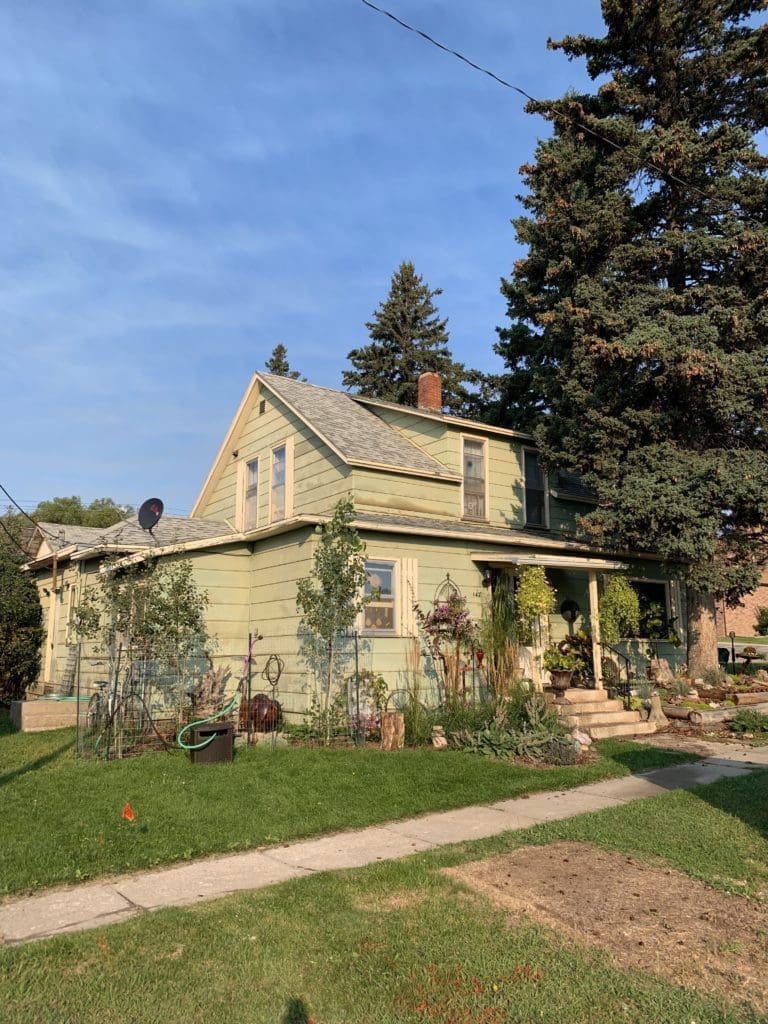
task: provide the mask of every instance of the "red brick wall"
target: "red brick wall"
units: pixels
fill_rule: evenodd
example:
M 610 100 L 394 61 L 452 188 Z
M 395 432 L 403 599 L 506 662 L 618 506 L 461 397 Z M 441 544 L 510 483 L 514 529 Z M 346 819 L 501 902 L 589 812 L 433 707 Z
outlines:
M 745 597 L 736 608 L 724 607 L 724 602 L 718 602 L 717 613 L 717 621 L 718 635 L 723 636 L 732 631 L 741 636 L 751 636 L 756 635 L 755 624 L 757 620 L 757 607 L 768 607 L 768 574 L 765 574 L 761 583 L 757 589 Z

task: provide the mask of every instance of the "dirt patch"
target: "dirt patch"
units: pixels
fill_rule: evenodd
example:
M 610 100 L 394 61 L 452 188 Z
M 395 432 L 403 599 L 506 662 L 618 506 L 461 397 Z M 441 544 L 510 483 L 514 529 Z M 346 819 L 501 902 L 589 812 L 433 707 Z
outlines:
M 545 846 L 524 847 L 508 854 L 446 870 L 447 874 L 488 896 L 514 915 L 526 914 L 575 941 L 601 947 L 622 967 L 645 970 L 690 988 L 711 990 L 733 1001 L 747 1000 L 760 1012 L 768 1012 L 768 908 L 713 889 L 674 870 L 656 867 L 632 857 L 580 843 L 556 843 Z

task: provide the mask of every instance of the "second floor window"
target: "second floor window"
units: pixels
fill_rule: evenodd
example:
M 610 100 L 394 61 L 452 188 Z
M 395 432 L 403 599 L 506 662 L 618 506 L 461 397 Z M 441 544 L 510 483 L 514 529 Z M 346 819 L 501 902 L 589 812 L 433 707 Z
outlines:
M 486 519 L 486 468 L 485 443 L 481 440 L 464 439 L 463 444 L 463 515 L 468 518 L 477 519 Z
M 548 527 L 547 492 L 546 476 L 540 464 L 538 452 L 531 450 L 524 450 L 525 516 L 525 526 Z
M 272 459 L 271 500 L 271 521 L 279 521 L 286 517 L 286 448 L 284 444 L 272 450 Z
M 243 526 L 245 530 L 253 529 L 257 526 L 258 512 L 258 458 L 246 463 L 243 511 Z

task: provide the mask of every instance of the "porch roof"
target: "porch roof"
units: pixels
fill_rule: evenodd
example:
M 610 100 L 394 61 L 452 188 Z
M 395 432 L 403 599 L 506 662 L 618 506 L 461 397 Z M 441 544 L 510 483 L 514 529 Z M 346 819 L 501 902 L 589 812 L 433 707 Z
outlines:
M 569 553 L 506 552 L 500 553 L 474 552 L 470 555 L 473 561 L 485 563 L 492 566 L 539 566 L 561 569 L 572 569 L 601 572 L 624 571 L 629 567 L 627 563 L 613 559 L 576 555 Z

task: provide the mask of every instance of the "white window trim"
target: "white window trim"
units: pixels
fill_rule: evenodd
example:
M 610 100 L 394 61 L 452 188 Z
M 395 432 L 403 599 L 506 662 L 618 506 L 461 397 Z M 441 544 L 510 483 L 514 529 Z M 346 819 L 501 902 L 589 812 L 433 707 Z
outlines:
M 260 500 L 260 494 L 257 494 L 257 502 L 256 523 L 250 526 L 246 526 L 246 498 L 248 474 L 248 464 L 255 462 L 258 464 L 258 487 L 260 493 L 262 488 L 261 457 L 256 456 L 239 459 L 237 469 L 235 527 L 238 531 L 243 532 L 256 529 L 260 518 L 258 504 Z
M 367 550 L 365 556 L 365 562 L 378 562 L 392 564 L 394 571 L 394 583 L 395 627 L 394 631 L 378 631 L 364 629 L 364 609 L 359 613 L 356 624 L 357 631 L 361 637 L 377 638 L 410 637 L 418 637 L 418 624 L 414 608 L 418 595 L 417 562 L 416 558 L 393 558 L 390 553 Z
M 293 499 L 294 495 L 293 482 L 293 437 L 288 437 L 273 445 L 270 451 L 270 469 L 268 498 L 269 506 L 269 523 L 281 522 L 292 517 L 293 513 Z M 285 490 L 284 515 L 278 519 L 274 518 L 272 501 L 273 491 L 272 483 L 274 476 L 274 454 L 281 448 L 285 448 Z
M 459 462 L 462 480 L 460 490 L 461 518 L 473 522 L 490 522 L 489 507 L 490 494 L 489 489 L 489 450 L 488 439 L 476 435 L 461 433 L 459 437 Z M 481 444 L 483 448 L 484 470 L 484 517 L 473 517 L 466 514 L 465 507 L 464 480 L 464 444 L 466 440 Z
M 529 446 L 522 447 L 521 463 L 523 490 L 523 500 L 524 526 L 533 529 L 550 529 L 550 504 L 549 483 L 548 474 L 541 468 L 540 455 L 536 448 Z M 539 464 L 543 478 L 544 500 L 544 524 L 529 523 L 527 503 L 527 497 L 526 466 L 525 468 L 526 454 L 529 452 L 535 454 L 539 460 Z

